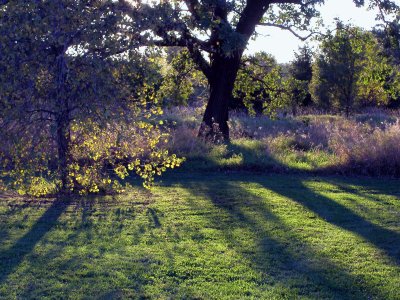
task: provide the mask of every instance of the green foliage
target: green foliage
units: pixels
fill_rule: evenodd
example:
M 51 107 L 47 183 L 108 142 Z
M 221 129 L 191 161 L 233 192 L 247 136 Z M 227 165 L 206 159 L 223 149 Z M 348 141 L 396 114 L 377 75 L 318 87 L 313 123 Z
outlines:
M 163 104 L 168 107 L 175 106 L 182 106 L 187 105 L 191 97 L 196 97 L 199 92 L 197 91 L 204 91 L 207 85 L 205 77 L 198 69 L 191 58 L 187 50 L 182 50 L 178 51 L 170 51 L 169 55 L 163 63 L 163 68 L 162 72 L 163 76 L 163 81 L 159 93 L 159 97 L 163 99 Z
M 385 56 L 395 65 L 400 66 L 400 14 L 393 21 L 387 22 L 383 27 L 378 27 L 373 30 L 374 35 L 378 38 L 379 42 L 383 45 L 384 51 Z
M 264 114 L 274 115 L 277 109 L 283 106 L 285 100 L 281 96 L 284 90 L 281 85 L 283 81 L 282 76 L 281 69 L 274 58 L 270 55 L 264 52 L 258 52 L 254 56 L 244 57 L 244 63 L 239 70 L 233 91 L 234 101 L 243 103 L 242 105 L 245 107 L 250 115 Z M 241 105 L 236 104 L 240 107 Z
M 293 79 L 297 82 L 292 87 L 291 91 L 293 99 L 291 102 L 292 112 L 295 116 L 297 107 L 302 106 L 307 106 L 312 103 L 311 96 L 308 90 L 308 86 L 311 81 L 312 77 L 312 58 L 313 54 L 311 49 L 307 45 L 299 48 L 298 53 L 295 53 L 295 59 L 291 62 L 290 67 L 290 74 Z
M 293 116 L 296 116 L 298 107 L 303 106 L 307 103 L 308 91 L 308 82 L 303 80 L 299 80 L 291 76 L 282 82 L 282 87 L 283 91 L 281 95 L 284 105 L 285 106 L 290 108 Z
M 235 103 L 237 107 L 244 106 L 251 116 L 265 114 L 271 116 L 275 116 L 278 111 L 289 107 L 295 116 L 298 107 L 304 103 L 307 96 L 307 82 L 303 75 L 299 73 L 301 68 L 300 61 L 298 68 L 294 67 L 290 70 L 290 74 L 285 74 L 282 68 L 271 55 L 261 52 L 253 56 L 245 57 L 243 66 L 239 70 L 233 93 Z
M 311 81 L 312 75 L 312 59 L 313 55 L 312 50 L 309 46 L 305 45 L 307 46 L 299 47 L 298 52 L 295 52 L 295 59 L 291 62 L 290 67 L 290 72 L 291 74 L 295 79 L 308 82 Z
M 144 54 L 127 46 L 127 41 L 118 32 L 124 19 L 119 7 L 114 1 L 37 1 L 28 3 L 18 0 L 9 2 L 0 9 L 0 71 L 0 107 L 1 139 L 7 141 L 0 146 L 0 161 L 3 174 L 19 192 L 41 196 L 46 193 L 74 191 L 83 193 L 107 190 L 111 174 L 108 169 L 114 170 L 115 175 L 123 179 L 127 175 L 123 168 L 133 170 L 144 179 L 146 187 L 150 186 L 156 175 L 180 164 L 182 160 L 162 150 L 162 142 L 168 138 L 158 126 L 151 125 L 161 112 L 155 90 L 160 77 L 154 63 Z M 121 140 L 115 133 L 120 132 L 114 128 L 124 126 L 138 131 L 133 134 L 124 136 L 123 142 L 134 145 L 139 139 L 143 143 L 135 149 L 118 148 Z M 42 189 L 31 189 L 38 182 L 49 182 L 52 188 Z M 113 181 L 114 190 L 121 190 L 117 181 Z M 95 144 L 97 138 L 103 142 Z M 110 153 L 112 147 L 115 156 Z
M 323 39 L 320 48 L 320 52 L 314 65 L 313 76 L 310 88 L 314 101 L 321 107 L 327 109 L 332 108 L 345 111 L 347 115 L 355 108 L 365 105 L 380 105 L 387 104 L 390 98 L 395 97 L 399 91 L 399 73 L 382 53 L 382 49 L 373 35 L 358 28 L 338 23 L 337 29 L 335 34 L 330 33 Z

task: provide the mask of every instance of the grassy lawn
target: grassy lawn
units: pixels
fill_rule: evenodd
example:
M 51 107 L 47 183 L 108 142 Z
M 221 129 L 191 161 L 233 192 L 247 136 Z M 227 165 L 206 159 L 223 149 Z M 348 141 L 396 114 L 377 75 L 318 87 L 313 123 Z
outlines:
M 23 298 L 188 299 L 400 299 L 400 180 L 333 177 L 316 177 L 301 175 L 258 175 L 242 172 L 221 175 L 180 173 L 167 176 L 151 193 L 140 189 L 115 197 L 91 197 L 63 200 L 39 199 L 20 199 L 4 195 L 0 197 L 0 298 Z

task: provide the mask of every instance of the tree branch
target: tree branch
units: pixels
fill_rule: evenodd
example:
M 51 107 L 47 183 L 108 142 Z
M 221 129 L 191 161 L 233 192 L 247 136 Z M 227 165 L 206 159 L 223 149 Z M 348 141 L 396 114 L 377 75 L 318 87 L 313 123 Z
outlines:
M 52 115 L 56 115 L 58 113 L 56 112 L 44 109 L 36 109 L 34 110 L 28 110 L 25 112 L 30 113 L 47 113 Z
M 200 17 L 196 9 L 199 5 L 199 4 L 198 0 L 184 0 L 185 3 L 188 8 L 189 11 L 195 20 L 198 21 L 200 20 Z
M 268 23 L 263 22 L 259 23 L 257 25 L 273 27 L 279 28 L 283 30 L 286 30 L 293 34 L 294 36 L 303 41 L 307 40 L 307 39 L 316 34 L 323 35 L 321 32 L 313 31 L 311 31 L 308 35 L 304 36 L 302 36 L 295 31 L 292 27 L 293 26 L 286 26 L 272 23 Z
M 200 69 L 206 77 L 209 80 L 211 77 L 211 73 L 212 73 L 210 65 L 204 58 L 200 50 L 192 45 L 188 45 L 188 49 L 191 57 L 195 63 Z

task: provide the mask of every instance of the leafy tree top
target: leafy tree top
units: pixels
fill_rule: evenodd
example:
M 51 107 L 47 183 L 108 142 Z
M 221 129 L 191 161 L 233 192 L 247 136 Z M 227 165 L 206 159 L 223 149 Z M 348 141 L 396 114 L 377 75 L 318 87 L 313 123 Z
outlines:
M 205 52 L 211 54 L 211 60 L 213 55 L 235 55 L 235 53 L 243 53 L 249 39 L 255 32 L 256 26 L 261 24 L 275 26 L 295 32 L 297 30 L 310 30 L 312 19 L 319 16 L 318 7 L 323 4 L 325 0 L 249 0 L 245 1 L 213 0 L 188 0 L 160 1 L 120 0 L 120 8 L 129 16 L 128 20 L 133 20 L 125 30 L 130 33 L 132 44 L 166 46 L 176 46 L 187 47 L 195 60 L 201 67 L 206 76 L 210 74 L 208 60 L 201 55 Z M 366 5 L 370 8 L 378 8 L 384 14 L 397 13 L 399 8 L 393 1 L 385 0 L 371 0 L 366 3 L 362 0 L 354 0 L 357 6 Z

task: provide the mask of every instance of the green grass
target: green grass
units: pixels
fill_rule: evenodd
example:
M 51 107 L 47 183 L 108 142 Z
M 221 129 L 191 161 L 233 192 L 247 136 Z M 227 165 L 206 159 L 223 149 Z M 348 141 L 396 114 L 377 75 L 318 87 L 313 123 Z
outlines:
M 385 180 L 362 178 L 317 177 L 294 175 L 261 175 L 239 172 L 224 175 L 177 173 L 168 176 L 150 193 L 138 189 L 117 197 L 100 197 L 57 200 L 46 199 L 34 200 L 0 196 L 0 299 L 39 298 L 162 299 L 400 299 L 400 207 L 399 180 Z
M 297 150 L 290 145 L 290 139 L 286 137 L 282 137 L 279 145 L 274 145 L 274 149 L 271 153 L 268 149 L 267 144 L 264 140 L 241 139 L 237 139 L 228 144 L 214 145 L 209 151 L 205 151 L 200 154 L 192 155 L 189 152 L 188 155 L 182 154 L 188 158 L 182 168 L 186 171 L 194 170 L 201 171 L 234 170 L 237 171 L 259 171 L 272 170 L 282 172 L 298 173 L 300 172 L 304 173 L 317 172 L 332 173 L 330 168 L 338 164 L 338 158 L 333 154 L 326 151 L 311 149 L 307 151 Z

